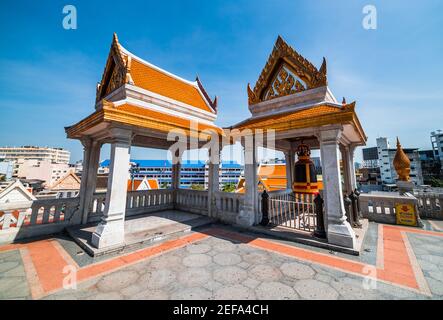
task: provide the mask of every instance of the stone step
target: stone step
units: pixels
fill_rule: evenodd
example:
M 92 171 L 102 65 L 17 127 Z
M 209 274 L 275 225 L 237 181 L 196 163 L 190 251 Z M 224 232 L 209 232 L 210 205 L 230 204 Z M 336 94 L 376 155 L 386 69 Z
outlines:
M 95 225 L 81 228 L 68 228 L 67 232 L 82 249 L 92 257 L 96 257 L 113 253 L 118 253 L 129 252 L 156 242 L 164 241 L 171 238 L 178 237 L 182 234 L 189 232 L 194 229 L 200 227 L 214 223 L 216 220 L 208 217 L 195 215 L 198 217 L 181 222 L 171 222 L 171 224 L 164 225 L 157 228 L 152 228 L 145 230 L 125 234 L 125 243 L 120 245 L 98 249 L 92 246 L 90 242 L 91 236 L 95 229 Z

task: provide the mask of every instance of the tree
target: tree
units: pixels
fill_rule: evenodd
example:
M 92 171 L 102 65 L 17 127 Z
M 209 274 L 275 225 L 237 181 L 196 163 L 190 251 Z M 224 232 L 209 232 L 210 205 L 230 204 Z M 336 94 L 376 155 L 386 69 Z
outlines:
M 160 186 L 161 189 L 167 189 L 168 187 L 168 183 L 166 182 L 162 182 Z
M 443 187 L 443 180 L 438 179 L 434 177 L 432 177 L 429 179 L 429 183 L 431 186 L 432 187 L 438 188 L 439 187 Z
M 193 190 L 198 190 L 202 191 L 205 190 L 204 187 L 204 185 L 198 184 L 192 184 L 190 188 Z
M 235 192 L 236 188 L 236 184 L 234 183 L 225 183 L 227 184 L 223 184 L 222 189 L 223 192 Z

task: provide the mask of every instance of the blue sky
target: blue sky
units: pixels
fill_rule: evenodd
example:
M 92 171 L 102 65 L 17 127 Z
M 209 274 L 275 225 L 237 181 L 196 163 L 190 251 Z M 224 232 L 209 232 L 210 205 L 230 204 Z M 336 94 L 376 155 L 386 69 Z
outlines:
M 96 82 L 100 81 L 111 42 L 113 32 L 117 32 L 121 43 L 130 51 L 164 69 L 191 80 L 198 74 L 210 94 L 219 96 L 219 115 L 216 123 L 221 126 L 230 125 L 248 117 L 246 86 L 248 82 L 254 84 L 270 53 L 278 34 L 315 65 L 320 66 L 323 55 L 327 58 L 329 86 L 338 99 L 356 100 L 358 115 L 369 138 L 368 145 L 374 145 L 377 136 L 388 136 L 393 144 L 396 134 L 400 137 L 404 147 L 430 148 L 429 132 L 443 128 L 443 64 L 441 56 L 443 49 L 443 1 L 363 1 L 353 0 L 325 1 L 213 1 L 42 1 L 2 0 L 0 4 L 0 30 L 2 43 L 0 53 L 0 108 L 1 112 L 0 145 L 38 145 L 61 146 L 71 150 L 73 162 L 82 158 L 82 148 L 78 141 L 65 139 L 64 127 L 72 124 L 94 111 Z M 77 6 L 78 27 L 75 31 L 62 29 L 63 6 L 69 4 Z M 363 7 L 371 3 L 377 7 L 378 30 L 366 30 L 362 27 Z M 159 151 L 135 149 L 132 155 L 137 158 L 161 158 L 165 155 Z M 103 149 L 102 158 L 107 158 L 107 149 Z

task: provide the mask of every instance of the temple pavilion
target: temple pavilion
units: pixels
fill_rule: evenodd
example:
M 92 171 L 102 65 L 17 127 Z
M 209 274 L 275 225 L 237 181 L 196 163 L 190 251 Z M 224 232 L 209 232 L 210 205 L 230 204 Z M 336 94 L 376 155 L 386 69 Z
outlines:
M 319 69 L 293 49 L 279 36 L 269 57 L 253 89 L 248 85 L 248 100 L 251 117 L 236 124 L 230 129 L 245 130 L 273 130 L 275 134 L 275 149 L 285 154 L 287 181 L 294 182 L 294 169 L 296 149 L 302 142 L 312 149 L 320 149 L 322 168 L 325 208 L 325 223 L 328 242 L 333 244 L 351 248 L 355 247 L 355 233 L 346 219 L 343 196 L 356 188 L 356 181 L 354 163 L 354 151 L 357 146 L 365 145 L 367 138 L 355 111 L 356 102 L 346 103 L 345 99 L 339 104 L 328 86 L 327 77 L 327 65 L 325 57 Z M 249 223 L 254 224 L 259 223 L 260 215 L 257 209 L 258 197 L 256 178 L 257 154 L 253 153 L 252 163 L 245 165 L 246 190 L 245 195 L 245 207 L 248 212 Z M 343 187 L 341 181 L 340 154 L 343 165 Z M 288 182 L 288 188 L 293 184 Z
M 188 138 L 208 135 L 210 131 L 220 133 L 221 129 L 214 124 L 217 114 L 217 98 L 211 99 L 208 95 L 198 77 L 195 81 L 188 81 L 155 66 L 131 53 L 120 44 L 115 33 L 101 81 L 97 86 L 95 112 L 70 127 L 65 128 L 68 138 L 79 139 L 84 147 L 84 157 L 79 210 L 82 214 L 82 223 L 87 224 L 93 195 L 95 191 L 100 151 L 103 144 L 107 143 L 111 144 L 110 169 L 104 211 L 100 222 L 92 236 L 91 243 L 98 248 L 117 245 L 124 242 L 124 225 L 126 206 L 128 172 L 131 146 L 168 149 L 177 141 L 168 139 L 168 134 L 175 131 L 184 135 Z M 178 188 L 179 171 L 180 161 L 174 161 L 173 170 L 173 189 Z M 189 141 L 183 142 L 192 147 Z
M 356 188 L 354 164 L 354 151 L 357 146 L 364 145 L 367 138 L 356 114 L 355 103 L 338 102 L 328 87 L 326 60 L 317 68 L 293 49 L 279 36 L 273 50 L 254 87 L 247 86 L 250 117 L 222 131 L 214 122 L 217 116 L 217 98 L 211 99 L 198 78 L 194 81 L 188 81 L 157 67 L 126 50 L 114 36 L 102 78 L 97 87 L 95 110 L 91 115 L 66 129 L 67 137 L 80 140 L 84 147 L 84 159 L 78 213 L 78 224 L 85 224 L 92 221 L 94 208 L 100 215 L 90 241 L 97 248 L 122 245 L 125 241 L 125 217 L 137 207 L 136 213 L 152 212 L 149 207 L 155 207 L 156 203 L 146 201 L 147 194 L 156 190 L 143 191 L 143 200 L 132 193 L 128 197 L 127 182 L 131 146 L 169 149 L 178 141 L 170 138 L 170 133 L 179 131 L 184 134 L 188 148 L 201 148 L 216 135 L 229 144 L 236 139 L 225 139 L 231 129 L 249 136 L 252 145 L 247 146 L 246 139 L 241 140 L 245 150 L 244 193 L 224 193 L 219 190 L 219 155 L 210 154 L 208 191 L 179 190 L 181 152 L 172 152 L 176 159 L 173 169 L 172 190 L 167 194 L 162 194 L 159 209 L 172 208 L 201 214 L 229 223 L 248 227 L 258 224 L 262 218 L 257 170 L 259 165 L 257 150 L 261 145 L 253 132 L 272 132 L 275 139 L 274 148 L 285 153 L 286 165 L 287 193 L 292 193 L 291 187 L 294 180 L 294 168 L 297 147 L 302 143 L 313 149 L 319 149 L 321 154 L 323 182 L 324 216 L 328 243 L 350 248 L 355 248 L 355 232 L 346 220 L 343 196 Z M 96 178 L 101 146 L 107 142 L 111 145 L 110 169 L 106 196 L 103 202 L 103 210 L 99 210 L 100 204 L 94 203 Z M 343 180 L 340 168 L 340 155 L 343 165 Z M 192 137 L 199 137 L 198 143 L 192 143 Z

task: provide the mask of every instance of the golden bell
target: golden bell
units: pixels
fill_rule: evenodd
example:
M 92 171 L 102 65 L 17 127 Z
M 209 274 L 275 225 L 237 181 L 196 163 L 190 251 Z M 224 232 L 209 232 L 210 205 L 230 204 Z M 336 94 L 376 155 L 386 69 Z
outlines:
M 317 180 L 317 176 L 314 164 L 310 158 L 311 151 L 308 145 L 301 143 L 297 148 L 298 161 L 295 164 L 294 180 L 292 188 L 295 193 L 302 193 L 315 194 L 319 192 L 319 185 Z

